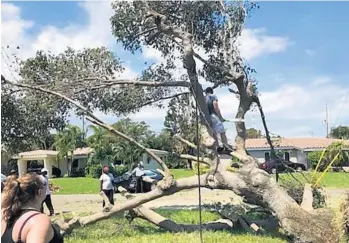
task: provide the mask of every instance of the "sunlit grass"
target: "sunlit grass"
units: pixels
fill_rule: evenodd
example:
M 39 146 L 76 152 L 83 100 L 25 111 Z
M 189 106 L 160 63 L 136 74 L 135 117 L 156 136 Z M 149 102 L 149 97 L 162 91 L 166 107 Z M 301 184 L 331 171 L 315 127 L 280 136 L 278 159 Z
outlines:
M 98 222 L 95 224 L 78 229 L 70 236 L 66 238 L 66 242 L 80 242 L 93 243 L 97 242 L 104 243 L 127 243 L 131 242 L 136 243 L 179 243 L 200 243 L 199 232 L 189 233 L 173 233 L 167 232 L 141 219 L 137 219 L 131 224 L 121 217 L 113 217 L 113 218 Z M 270 243 L 286 243 L 287 241 L 284 237 L 268 236 L 260 236 L 252 235 L 239 231 L 220 231 L 214 232 L 208 231 L 203 233 L 204 242 L 211 243 L 220 242 L 253 243 L 257 242 Z M 197 211 L 180 210 L 178 211 L 167 211 L 161 210 L 160 212 L 163 216 L 168 217 L 179 223 L 195 224 L 199 223 L 199 215 Z M 219 218 L 216 214 L 204 211 L 203 214 L 203 222 L 213 221 Z

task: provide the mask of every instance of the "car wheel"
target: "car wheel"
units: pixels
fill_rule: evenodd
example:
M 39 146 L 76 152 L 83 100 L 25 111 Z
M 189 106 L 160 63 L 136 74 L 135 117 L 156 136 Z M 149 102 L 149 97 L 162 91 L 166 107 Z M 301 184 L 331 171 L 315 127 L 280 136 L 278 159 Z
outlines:
M 297 172 L 302 172 L 303 170 L 304 169 L 300 166 L 297 166 L 296 169 Z
M 272 174 L 276 174 L 277 171 L 276 168 L 272 168 L 271 171 Z

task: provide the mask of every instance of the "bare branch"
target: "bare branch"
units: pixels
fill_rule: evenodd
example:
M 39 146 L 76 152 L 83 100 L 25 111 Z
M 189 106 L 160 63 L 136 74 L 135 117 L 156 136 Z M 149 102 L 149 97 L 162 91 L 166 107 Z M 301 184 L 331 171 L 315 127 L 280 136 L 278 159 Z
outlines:
M 313 194 L 312 190 L 311 185 L 307 183 L 304 187 L 303 198 L 301 205 L 301 207 L 305 210 L 309 212 L 312 212 L 313 210 Z
M 141 218 L 159 227 L 171 232 L 191 232 L 198 231 L 202 227 L 203 230 L 230 230 L 233 228 L 233 224 L 230 220 L 226 219 L 221 219 L 216 221 L 205 223 L 201 225 L 189 224 L 179 224 L 174 221 L 170 219 L 166 218 L 150 209 L 145 207 L 141 205 L 141 206 L 131 210 L 133 213 L 133 217 Z
M 167 218 L 166 218 L 150 209 L 142 205 L 141 205 L 136 208 L 129 210 L 126 217 L 130 223 L 132 221 L 136 218 L 140 218 L 146 220 L 151 223 L 159 227 L 171 232 L 193 232 L 199 230 L 201 226 L 200 225 L 186 224 L 179 224 Z M 233 225 L 232 221 L 228 219 L 222 219 L 212 222 L 204 223 L 202 226 L 204 230 L 217 230 L 232 229 Z M 132 199 L 136 196 L 130 194 L 124 191 L 120 194 L 128 199 Z
M 229 92 L 234 94 L 239 95 L 239 92 L 234 90 L 230 88 L 229 89 L 228 88 Z
M 159 98 L 159 99 L 154 100 L 143 103 L 140 107 L 141 107 L 153 104 L 154 103 L 164 100 L 175 98 L 183 95 L 190 94 L 190 92 L 184 92 L 180 93 L 173 95 Z
M 218 70 L 224 73 L 233 80 L 236 79 L 234 76 L 234 75 L 229 69 L 229 68 L 223 66 L 219 66 L 212 63 L 202 57 L 197 53 L 194 50 L 193 52 L 193 56 L 195 57 L 209 67 L 213 69 Z M 219 85 L 230 80 L 231 79 L 226 79 L 228 80 L 221 81 L 214 84 L 213 89 L 217 88 Z M 183 45 L 180 43 L 174 38 L 172 38 L 173 41 L 181 47 L 183 48 Z M 240 77 L 236 77 L 238 78 Z
M 186 154 L 182 154 L 181 153 L 180 158 L 184 159 L 191 160 L 201 163 L 208 165 L 212 164 L 211 163 L 211 160 L 208 158 L 203 157 L 199 157 L 199 161 L 196 159 L 198 159 L 197 156 L 190 155 Z
M 13 83 L 4 78 L 4 81 L 11 85 L 18 87 L 35 90 L 47 93 L 53 95 L 57 96 L 69 102 L 75 106 L 79 108 L 86 113 L 89 117 L 86 118 L 87 120 L 106 129 L 110 132 L 125 139 L 126 140 L 132 143 L 147 153 L 163 167 L 164 171 L 167 175 L 170 175 L 170 172 L 168 168 L 165 163 L 161 160 L 161 158 L 156 155 L 150 150 L 145 147 L 141 144 L 136 141 L 132 138 L 118 131 L 109 125 L 106 124 L 101 120 L 97 117 L 89 110 L 85 107 L 80 104 L 76 101 L 72 99 L 57 92 L 45 89 L 40 87 L 17 83 Z M 3 75 L 2 78 L 3 80 Z
M 75 93 L 79 93 L 84 91 L 87 90 L 91 91 L 92 90 L 96 90 L 110 87 L 118 85 L 130 85 L 139 86 L 160 87 L 190 87 L 190 83 L 189 83 L 185 81 L 162 82 L 152 81 L 147 81 L 131 80 L 115 79 L 112 79 L 108 80 L 100 80 L 101 84 L 98 85 L 93 87 L 83 88 L 76 91 Z M 96 80 L 93 78 L 88 78 L 85 80 Z
M 109 212 L 110 210 L 113 206 L 110 202 L 109 199 L 103 191 L 101 191 L 100 194 L 102 197 L 105 203 L 105 207 L 103 208 L 103 212 Z
M 183 138 L 178 134 L 175 134 L 174 137 L 175 138 L 182 142 L 183 143 L 194 149 L 198 149 L 198 147 L 193 143 Z
M 142 204 L 164 196 L 170 195 L 183 190 L 195 188 L 199 186 L 198 180 L 198 176 L 194 176 L 186 178 L 180 179 L 174 184 L 169 188 L 165 190 L 160 190 L 162 181 L 158 181 L 158 187 L 150 192 L 138 196 L 122 204 L 118 204 L 112 207 L 109 212 L 102 212 L 87 216 L 79 218 L 75 218 L 71 220 L 63 225 L 60 225 L 62 231 L 66 232 L 70 232 L 75 227 L 80 225 L 83 226 L 94 223 L 100 220 L 108 218 L 117 213 L 121 211 L 128 210 L 135 208 Z M 207 180 L 207 175 L 203 175 L 199 177 L 201 182 L 200 185 L 203 187 L 208 187 Z
M 132 36 L 133 40 L 127 45 L 126 44 L 126 48 L 136 40 L 137 40 L 137 38 L 141 36 L 151 32 L 152 31 L 157 29 L 157 27 L 153 27 L 153 28 L 148 29 L 141 32 L 134 36 Z

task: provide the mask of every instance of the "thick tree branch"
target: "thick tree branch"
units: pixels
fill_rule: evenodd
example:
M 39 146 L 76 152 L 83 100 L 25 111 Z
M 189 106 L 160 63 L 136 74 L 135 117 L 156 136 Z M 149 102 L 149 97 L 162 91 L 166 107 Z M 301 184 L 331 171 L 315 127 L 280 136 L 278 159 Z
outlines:
M 57 92 L 49 90 L 39 87 L 28 85 L 27 84 L 13 83 L 8 80 L 4 79 L 8 84 L 18 87 L 35 90 L 57 96 L 69 102 L 86 113 L 89 117 L 86 117 L 89 121 L 106 129 L 112 133 L 123 138 L 128 141 L 132 143 L 147 153 L 155 160 L 161 165 L 164 171 L 167 175 L 170 175 L 170 172 L 168 168 L 164 162 L 156 155 L 150 150 L 145 147 L 141 144 L 136 141 L 132 138 L 118 131 L 109 125 L 106 124 L 101 120 L 97 117 L 89 110 L 85 107 L 80 104 L 76 101 L 72 99 Z
M 59 226 L 63 232 L 70 233 L 75 227 L 88 225 L 98 221 L 104 219 L 108 218 L 121 211 L 128 210 L 135 208 L 142 204 L 164 196 L 170 195 L 183 190 L 195 188 L 199 186 L 198 180 L 198 176 L 196 176 L 180 179 L 175 183 L 171 185 L 171 187 L 164 190 L 161 189 L 161 185 L 164 181 L 159 181 L 156 189 L 142 195 L 137 196 L 133 199 L 129 200 L 122 204 L 118 204 L 112 207 L 109 212 L 103 212 L 97 213 L 92 215 L 79 218 L 74 218 L 68 222 L 63 224 L 61 223 Z M 199 177 L 201 181 L 200 185 L 203 187 L 208 187 L 207 179 L 207 175 L 203 175 Z
M 190 94 L 190 92 L 183 92 L 181 93 L 175 94 L 170 96 L 162 97 L 158 99 L 149 101 L 144 103 L 140 106 L 140 108 L 145 106 L 150 105 L 157 102 L 164 100 L 175 98 L 183 95 Z
M 166 218 L 150 209 L 142 205 L 141 205 L 136 208 L 129 210 L 126 217 L 130 223 L 136 218 L 140 218 L 146 220 L 151 223 L 159 227 L 171 232 L 191 232 L 198 231 L 201 227 L 200 225 L 190 224 L 179 224 L 167 218 Z M 203 230 L 231 230 L 233 227 L 233 222 L 227 219 L 222 219 L 212 222 L 204 223 L 202 226 Z M 135 195 L 132 195 L 123 190 L 121 194 L 128 199 L 133 199 Z
M 198 147 L 193 143 L 183 138 L 178 134 L 175 134 L 174 137 L 175 138 L 181 142 L 185 144 L 194 149 L 198 149 Z
M 234 224 L 230 220 L 226 219 L 221 219 L 213 222 L 203 223 L 202 226 L 193 224 L 179 224 L 169 219 L 164 217 L 150 209 L 143 206 L 140 206 L 131 210 L 130 214 L 133 219 L 137 217 L 146 220 L 151 223 L 161 228 L 171 232 L 189 232 L 187 233 L 198 231 L 202 227 L 203 230 L 232 230 Z
M 190 83 L 189 83 L 185 81 L 162 82 L 152 81 L 129 80 L 117 79 L 111 79 L 107 80 L 100 80 L 101 82 L 102 83 L 96 86 L 84 88 L 78 90 L 74 93 L 79 93 L 84 91 L 87 90 L 92 91 L 90 90 L 95 90 L 102 89 L 118 85 L 131 85 L 138 86 L 159 87 L 190 87 Z M 87 78 L 84 80 L 97 80 L 94 78 Z
M 180 154 L 180 158 L 190 160 L 192 160 L 196 162 L 202 163 L 207 165 L 211 165 L 211 159 L 203 157 L 199 157 L 199 161 L 196 159 L 198 159 L 197 156 L 195 156 L 187 154 Z

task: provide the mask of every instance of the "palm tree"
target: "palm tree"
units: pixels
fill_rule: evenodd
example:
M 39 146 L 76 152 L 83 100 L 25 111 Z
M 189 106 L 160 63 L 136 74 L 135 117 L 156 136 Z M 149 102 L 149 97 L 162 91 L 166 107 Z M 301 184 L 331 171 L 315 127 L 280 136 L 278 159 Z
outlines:
M 74 156 L 73 152 L 77 148 L 85 146 L 85 143 L 83 139 L 83 132 L 80 128 L 80 127 L 73 125 L 68 125 L 61 131 L 56 135 L 54 145 L 59 152 L 60 153 L 58 155 L 62 158 L 68 158 L 69 154 L 70 156 L 70 163 L 68 167 L 68 176 L 72 175 L 71 174 Z

